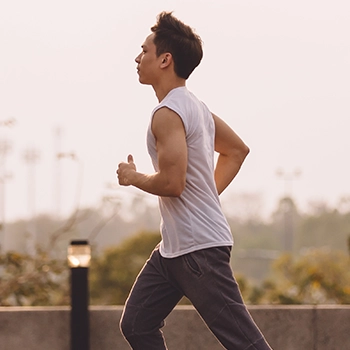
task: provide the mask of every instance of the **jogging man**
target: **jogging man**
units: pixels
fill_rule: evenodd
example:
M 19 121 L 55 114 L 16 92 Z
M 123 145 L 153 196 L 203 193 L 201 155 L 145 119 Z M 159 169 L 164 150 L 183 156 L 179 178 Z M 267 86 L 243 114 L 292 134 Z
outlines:
M 127 186 L 131 185 L 159 197 L 162 239 L 143 268 L 136 280 L 125 306 L 121 322 L 121 332 L 134 350 L 167 349 L 161 330 L 166 318 L 184 295 L 189 299 L 213 333 L 225 348 L 232 350 L 264 350 L 271 349 L 246 309 L 230 266 L 230 255 L 233 241 L 229 226 L 222 212 L 219 196 L 235 177 L 249 152 L 248 147 L 226 123 L 214 114 L 186 88 L 186 80 L 201 61 L 203 53 L 201 39 L 191 28 L 180 21 L 170 13 L 162 12 L 142 46 L 142 52 L 135 58 L 140 84 L 152 85 L 159 102 L 152 113 L 147 135 L 147 146 L 155 171 L 151 174 L 145 174 L 137 171 L 132 155 L 127 156 L 127 161 L 119 164 L 117 174 L 120 185 Z M 218 152 L 218 159 L 214 165 L 214 152 Z

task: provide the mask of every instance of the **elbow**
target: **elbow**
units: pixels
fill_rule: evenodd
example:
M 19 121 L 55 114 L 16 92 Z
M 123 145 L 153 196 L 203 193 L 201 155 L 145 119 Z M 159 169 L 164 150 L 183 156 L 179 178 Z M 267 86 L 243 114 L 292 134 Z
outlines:
M 185 188 L 185 181 L 181 181 L 171 184 L 169 184 L 167 192 L 167 196 L 172 197 L 180 197 L 183 192 Z
M 177 190 L 179 191 L 174 191 L 168 196 L 171 197 L 175 197 L 173 198 L 180 197 L 183 191 L 184 190 Z
M 180 197 L 183 192 L 185 188 L 185 186 L 180 185 L 175 187 L 174 187 L 172 191 L 171 197 Z
M 243 160 L 247 157 L 250 152 L 250 148 L 246 145 L 244 144 L 243 148 L 242 146 L 242 151 L 241 151 L 243 159 Z
M 249 147 L 244 144 L 239 148 L 234 150 L 234 151 L 232 154 L 232 160 L 241 167 L 244 162 L 250 151 Z
M 250 151 L 249 147 L 244 144 L 242 144 L 240 148 L 235 149 L 233 153 L 233 157 L 238 160 L 241 164 L 243 163 L 245 159 L 248 155 Z

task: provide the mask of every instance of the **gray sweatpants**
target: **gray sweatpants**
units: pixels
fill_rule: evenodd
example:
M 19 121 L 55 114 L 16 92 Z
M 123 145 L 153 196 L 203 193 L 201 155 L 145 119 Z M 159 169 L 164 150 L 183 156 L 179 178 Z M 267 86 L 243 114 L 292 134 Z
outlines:
M 270 347 L 254 322 L 244 304 L 237 284 L 230 266 L 230 247 L 216 247 L 197 251 L 179 257 L 168 259 L 161 256 L 157 247 L 153 252 L 137 278 L 126 303 L 120 325 L 124 336 L 134 350 L 151 350 L 166 349 L 164 338 L 160 329 L 164 326 L 164 320 L 184 295 L 188 298 L 216 337 L 225 348 L 231 350 L 270 350 Z

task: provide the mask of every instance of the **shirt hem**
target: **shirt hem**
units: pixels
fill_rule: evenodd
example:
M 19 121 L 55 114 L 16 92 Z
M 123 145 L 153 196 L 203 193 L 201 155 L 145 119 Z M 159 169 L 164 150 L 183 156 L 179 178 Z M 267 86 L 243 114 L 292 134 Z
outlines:
M 219 247 L 225 247 L 229 246 L 231 247 L 234 245 L 232 241 L 229 241 L 225 242 L 218 242 L 207 244 L 196 246 L 191 247 L 177 252 L 169 253 L 165 253 L 162 248 L 162 247 L 161 243 L 159 249 L 160 255 L 164 258 L 174 258 L 187 254 L 200 250 L 205 249 Z

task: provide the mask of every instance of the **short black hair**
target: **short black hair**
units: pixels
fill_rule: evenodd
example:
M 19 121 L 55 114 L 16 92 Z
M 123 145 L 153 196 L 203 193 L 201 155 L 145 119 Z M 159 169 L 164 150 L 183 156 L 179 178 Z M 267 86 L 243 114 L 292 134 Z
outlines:
M 199 64 L 203 56 L 202 41 L 200 37 L 196 34 L 192 28 L 182 22 L 172 15 L 172 12 L 161 12 L 157 17 L 157 23 L 150 30 L 155 34 L 154 39 L 154 43 L 156 47 L 156 52 L 157 56 L 167 52 L 171 53 L 173 57 L 175 74 L 184 79 L 187 79 L 193 71 Z

